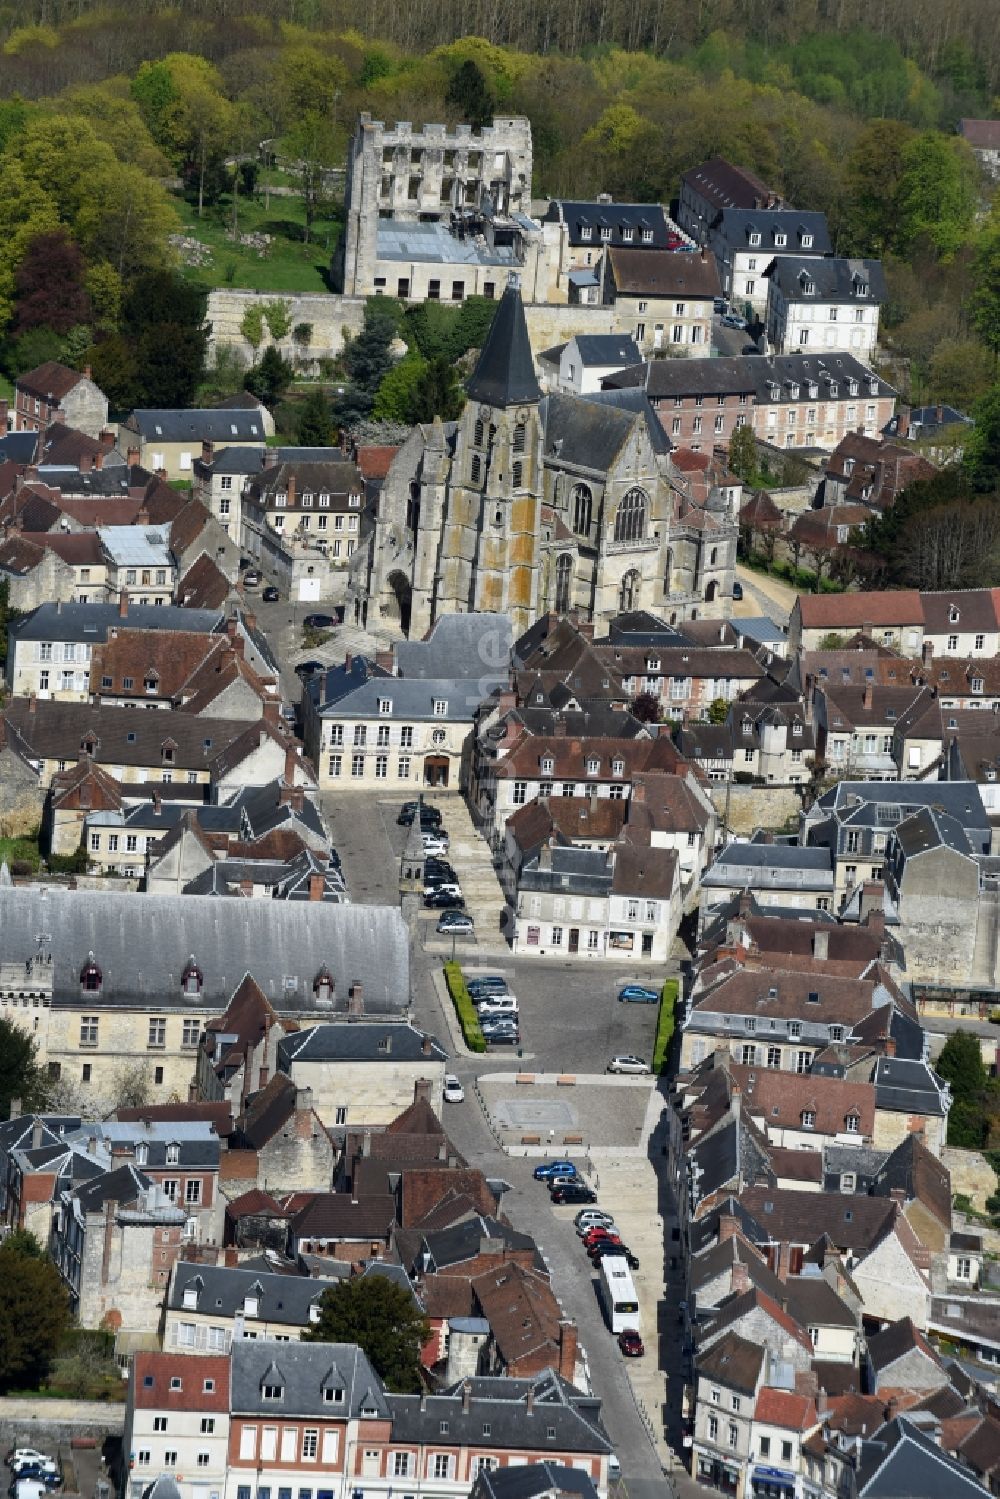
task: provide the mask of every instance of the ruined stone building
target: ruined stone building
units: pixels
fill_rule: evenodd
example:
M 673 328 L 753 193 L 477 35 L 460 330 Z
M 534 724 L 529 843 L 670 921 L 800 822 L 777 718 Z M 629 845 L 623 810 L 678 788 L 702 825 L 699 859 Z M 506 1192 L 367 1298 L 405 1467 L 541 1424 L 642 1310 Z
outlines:
M 480 130 L 461 124 L 453 131 L 437 123 L 415 130 L 408 121 L 388 126 L 363 112 L 349 152 L 345 190 L 346 230 L 334 267 L 335 284 L 347 295 L 383 294 L 403 299 L 459 301 L 470 295 L 499 296 L 512 268 L 532 279 L 542 232 L 530 216 L 532 153 L 530 122 L 524 117 L 498 117 Z
M 390 466 L 370 535 L 356 553 L 351 577 L 356 621 L 391 625 L 418 638 L 443 614 L 471 611 L 505 612 L 519 634 L 541 613 L 577 611 L 585 619 L 604 621 L 623 610 L 648 609 L 675 620 L 730 611 L 737 532 L 732 496 L 740 491 L 725 485 L 698 485 L 672 457 L 670 443 L 642 391 L 542 395 L 536 377 L 519 290 L 512 283 L 505 291 L 467 390 L 469 399 L 459 421 L 415 426 Z

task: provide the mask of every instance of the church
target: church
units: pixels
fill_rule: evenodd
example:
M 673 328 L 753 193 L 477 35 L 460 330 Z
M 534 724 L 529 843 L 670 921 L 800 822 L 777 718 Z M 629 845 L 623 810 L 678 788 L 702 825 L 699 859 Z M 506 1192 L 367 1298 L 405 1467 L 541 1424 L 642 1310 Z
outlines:
M 373 528 L 352 562 L 355 621 L 421 638 L 442 614 L 475 611 L 504 612 L 520 634 L 542 613 L 573 613 L 600 626 L 620 612 L 644 608 L 672 622 L 731 612 L 740 485 L 707 454 L 675 452 L 642 390 L 605 391 L 583 396 L 542 393 L 538 384 L 519 290 L 512 281 L 504 293 L 467 389 L 468 400 L 458 421 L 417 425 L 398 450 L 382 489 Z

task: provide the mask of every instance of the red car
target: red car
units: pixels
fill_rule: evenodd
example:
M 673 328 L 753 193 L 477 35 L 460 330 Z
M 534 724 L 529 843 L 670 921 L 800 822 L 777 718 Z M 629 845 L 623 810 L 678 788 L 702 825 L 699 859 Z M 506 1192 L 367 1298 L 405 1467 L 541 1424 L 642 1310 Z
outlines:
M 582 1236 L 582 1242 L 586 1248 L 590 1248 L 593 1244 L 603 1239 L 615 1239 L 617 1236 L 616 1232 L 605 1227 L 601 1226 L 595 1226 Z
M 641 1357 L 644 1353 L 644 1345 L 637 1329 L 625 1329 L 618 1336 L 619 1347 L 624 1357 Z

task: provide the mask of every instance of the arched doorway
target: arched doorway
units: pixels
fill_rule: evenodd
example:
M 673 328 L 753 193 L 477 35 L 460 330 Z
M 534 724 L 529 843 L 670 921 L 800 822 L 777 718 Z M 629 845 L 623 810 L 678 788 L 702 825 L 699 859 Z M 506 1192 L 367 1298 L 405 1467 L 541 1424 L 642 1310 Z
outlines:
M 712 580 L 707 585 L 705 591 L 705 603 L 711 603 L 715 601 L 718 590 L 718 584 L 716 580 Z
M 555 612 L 559 614 L 565 614 L 570 607 L 572 572 L 572 558 L 570 554 L 561 554 L 558 559 L 556 565 Z
M 410 581 L 401 571 L 396 570 L 388 575 L 383 603 L 383 614 L 390 622 L 395 621 L 404 635 L 408 634 L 410 622 L 412 602 L 412 589 Z
M 619 598 L 619 608 L 621 612 L 629 612 L 634 610 L 638 607 L 641 583 L 640 572 L 636 569 L 631 569 L 624 576 L 622 580 Z

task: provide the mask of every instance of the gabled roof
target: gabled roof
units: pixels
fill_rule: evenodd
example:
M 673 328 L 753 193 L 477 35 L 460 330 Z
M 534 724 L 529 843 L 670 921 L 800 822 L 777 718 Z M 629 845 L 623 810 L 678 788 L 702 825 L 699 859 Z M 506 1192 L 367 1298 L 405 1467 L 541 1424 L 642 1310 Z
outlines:
M 714 1343 L 711 1348 L 698 1355 L 696 1364 L 699 1377 L 717 1381 L 721 1384 L 751 1395 L 756 1391 L 765 1359 L 765 1349 L 760 1344 L 752 1343 L 733 1332 L 728 1332 Z
M 71 391 L 85 377 L 78 372 L 57 361 L 49 360 L 16 377 L 16 387 L 42 399 L 53 397 L 58 401 Z
M 541 399 L 520 293 L 516 285 L 508 284 L 501 299 L 475 368 L 466 385 L 468 398 L 496 408 L 506 409 L 513 406 L 536 403 Z
M 970 1472 L 945 1454 L 937 1444 L 909 1416 L 899 1416 L 886 1424 L 869 1440 L 863 1443 L 857 1471 L 857 1499 L 983 1499 L 984 1489 Z

